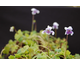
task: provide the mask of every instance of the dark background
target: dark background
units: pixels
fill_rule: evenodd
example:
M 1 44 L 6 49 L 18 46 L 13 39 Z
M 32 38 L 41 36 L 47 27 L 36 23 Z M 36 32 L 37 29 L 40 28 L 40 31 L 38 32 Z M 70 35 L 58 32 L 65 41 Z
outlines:
M 14 34 L 16 33 L 12 32 L 14 33 L 9 32 L 9 30 L 11 26 L 15 26 L 17 30 L 20 29 L 23 31 L 23 30 L 27 30 L 31 31 L 31 23 L 32 21 L 31 8 L 33 8 L 33 7 L 38 9 L 39 11 L 40 9 L 40 14 L 35 15 L 35 18 L 37 22 L 37 28 L 38 30 L 36 31 L 39 31 L 46 28 L 48 24 L 49 25 L 52 26 L 53 22 L 55 22 L 55 21 L 59 23 L 60 27 L 59 25 L 58 33 L 58 37 L 59 37 L 63 38 L 67 36 L 64 35 L 65 33 L 64 27 L 66 26 L 69 27 L 67 26 L 71 26 L 73 27 L 74 35 L 72 36 L 69 35 L 68 43 L 69 47 L 69 51 L 70 50 L 72 54 L 79 53 L 80 55 L 80 31 L 79 33 L 80 27 L 80 23 L 79 25 L 80 19 L 80 8 L 69 7 L 65 6 L 66 7 L 62 6 L 0 6 L 0 52 L 4 46 L 8 43 L 9 39 L 14 39 Z

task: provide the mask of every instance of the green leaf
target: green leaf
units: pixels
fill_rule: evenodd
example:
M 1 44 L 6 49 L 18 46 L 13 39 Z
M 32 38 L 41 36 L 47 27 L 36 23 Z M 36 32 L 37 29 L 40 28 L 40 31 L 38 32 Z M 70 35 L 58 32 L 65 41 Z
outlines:
M 4 49 L 3 53 L 5 54 L 9 54 L 10 48 L 7 44 L 6 47 Z
M 11 51 L 12 53 L 16 51 L 17 50 L 19 46 L 17 45 L 13 45 L 11 49 Z
M 64 55 L 64 53 L 66 52 L 62 51 L 58 54 L 61 55 L 65 56 Z
M 55 52 L 61 52 L 61 49 L 55 49 Z
M 25 47 L 24 45 L 24 47 L 19 49 L 17 52 L 17 54 L 22 54 L 26 52 L 29 47 L 27 44 Z
M 59 44 L 61 39 L 59 38 L 57 38 L 56 43 L 57 44 Z
M 20 35 L 16 33 L 14 37 L 17 41 L 21 36 Z
M 20 58 L 21 56 L 22 55 L 16 54 L 15 53 L 15 58 Z
M 66 52 L 66 56 L 70 55 L 71 52 L 68 50 Z
M 37 59 L 46 59 L 46 56 L 44 55 L 39 54 L 35 57 L 37 57 Z
M 80 59 L 80 55 L 79 54 L 75 54 L 74 57 L 76 59 Z
M 17 33 L 21 35 L 23 34 L 21 30 L 19 29 Z
M 20 42 L 22 42 L 23 38 L 24 37 L 21 37 L 17 40 Z
M 23 34 L 21 31 L 22 30 L 17 30 L 19 31 L 15 34 L 14 38 L 17 40 L 24 35 Z
M 26 57 L 26 55 L 21 55 L 22 57 Z
M 25 36 L 28 37 L 29 37 L 29 34 L 25 33 Z
M 15 56 L 11 55 L 7 58 L 11 59 L 15 59 Z
M 67 55 L 67 59 L 74 59 L 74 56 L 73 55 L 69 55 L 68 57 Z
M 39 49 L 37 44 L 35 43 L 31 48 L 33 49 L 36 54 L 37 49 L 38 50 Z
M 42 59 L 42 58 L 41 54 L 37 54 L 36 58 L 37 56 L 37 59 Z
M 29 50 L 29 59 L 31 59 L 34 54 L 34 51 L 31 47 L 27 50 Z
M 47 59 L 47 53 L 45 52 L 41 52 L 43 53 L 37 54 L 37 55 L 32 58 L 35 59 L 33 58 L 41 59 Z
M 23 34 L 27 34 L 25 33 L 29 34 L 31 32 L 27 31 L 23 31 Z
M 24 48 L 20 48 L 17 52 L 17 54 L 22 54 L 24 52 L 20 51 Z
M 36 34 L 37 32 L 36 31 L 32 31 L 31 34 L 32 35 Z
M 33 46 L 35 42 L 31 40 L 26 40 L 26 42 L 27 42 L 29 46 Z
M 52 51 L 50 51 L 49 54 L 49 56 L 53 56 L 55 53 Z
M 53 57 L 56 59 L 60 59 L 60 57 L 56 56 Z
M 8 40 L 10 41 L 7 43 L 12 44 L 15 43 L 11 40 Z

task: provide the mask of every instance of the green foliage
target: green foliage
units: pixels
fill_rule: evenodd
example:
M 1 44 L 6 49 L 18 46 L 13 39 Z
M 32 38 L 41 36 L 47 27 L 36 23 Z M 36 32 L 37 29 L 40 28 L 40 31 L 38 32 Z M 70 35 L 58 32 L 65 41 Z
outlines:
M 71 52 L 68 50 L 66 52 L 66 56 L 70 55 Z
M 22 38 L 23 34 L 21 31 L 22 30 L 18 30 L 14 37 L 14 38 L 20 42 L 23 40 L 23 36 Z
M 16 51 L 18 49 L 18 45 L 13 45 L 11 49 L 11 51 L 12 53 Z
M 16 54 L 15 53 L 15 58 L 20 58 L 21 56 L 22 55 Z
M 6 44 L 6 45 L 2 51 L 1 50 L 0 58 L 5 58 L 7 54 L 7 57 L 10 59 L 59 59 L 63 58 L 64 60 L 64 58 L 69 59 L 80 59 L 80 55 L 78 54 L 72 55 L 70 51 L 68 50 L 66 50 L 66 46 L 67 42 L 64 37 L 63 39 L 60 38 L 56 38 L 53 36 L 45 34 L 42 34 L 42 30 L 43 31 L 42 29 L 39 33 L 35 31 L 30 32 L 28 31 L 24 31 L 18 30 L 15 34 L 14 38 L 15 38 L 14 42 L 13 40 L 9 40 L 8 44 Z M 67 49 L 69 47 L 67 44 Z
M 60 59 L 60 57 L 58 56 L 54 56 L 54 59 Z
M 32 31 L 31 34 L 32 35 L 36 34 L 37 32 L 36 31 Z
M 80 55 L 79 54 L 75 54 L 74 57 L 76 59 L 80 59 Z
M 31 32 L 26 30 L 22 32 L 24 33 L 22 34 L 27 34 L 25 33 L 29 34 Z
M 15 59 L 15 56 L 11 55 L 10 54 L 9 59 Z
M 17 52 L 17 54 L 22 54 L 26 52 L 29 47 L 27 44 L 25 47 L 24 45 L 24 47 L 19 49 Z
M 38 54 L 34 57 L 33 56 L 33 60 L 34 58 L 38 59 L 47 59 L 47 56 L 45 52 L 44 52 L 40 54 Z
M 55 52 L 61 52 L 61 49 L 55 49 Z
M 9 40 L 9 44 L 7 44 L 4 48 L 3 53 L 5 54 L 9 54 L 9 51 L 11 51 L 11 53 L 15 52 L 18 48 L 20 46 L 16 45 L 16 41 Z
M 29 50 L 29 59 L 31 59 L 34 54 L 34 51 L 31 47 L 27 50 Z

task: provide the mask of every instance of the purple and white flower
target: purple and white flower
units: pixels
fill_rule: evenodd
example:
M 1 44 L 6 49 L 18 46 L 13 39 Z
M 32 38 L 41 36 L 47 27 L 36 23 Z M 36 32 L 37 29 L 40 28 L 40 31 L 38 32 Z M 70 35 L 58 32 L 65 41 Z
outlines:
M 10 32 L 14 32 L 14 26 L 13 26 L 11 27 L 10 28 Z
M 56 22 L 54 22 L 52 27 L 54 28 L 52 29 L 58 29 L 59 24 Z
M 32 11 L 32 15 L 35 15 L 40 13 L 40 11 L 35 8 L 32 8 L 31 11 Z
M 51 34 L 54 35 L 54 31 L 50 30 L 53 28 L 48 25 L 46 29 L 43 31 L 42 32 L 43 35 L 45 33 L 49 35 Z
M 71 37 L 74 33 L 72 30 L 74 29 L 70 26 L 68 27 L 64 27 L 65 31 L 66 29 L 65 35 L 69 35 L 70 33 Z

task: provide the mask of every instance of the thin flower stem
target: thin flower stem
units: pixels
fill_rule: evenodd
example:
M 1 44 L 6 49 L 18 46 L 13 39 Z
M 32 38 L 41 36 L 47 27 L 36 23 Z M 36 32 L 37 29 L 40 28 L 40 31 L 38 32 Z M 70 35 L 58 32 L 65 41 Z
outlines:
M 14 28 L 14 29 L 17 34 L 17 31 L 15 27 Z
M 57 37 L 57 29 L 55 29 L 55 37 Z
M 35 21 L 35 31 L 37 31 L 37 25 Z
M 34 15 L 32 15 L 32 29 L 31 29 L 33 32 L 33 28 L 34 24 L 33 23 L 34 19 Z
M 49 44 L 49 34 L 48 36 L 48 46 Z M 48 49 L 48 56 L 49 54 L 49 47 Z
M 68 41 L 68 34 L 66 37 L 66 41 Z
M 66 58 L 66 52 L 67 48 L 68 38 L 68 34 L 66 37 L 66 42 L 67 40 L 66 44 L 65 55 L 65 60 Z

